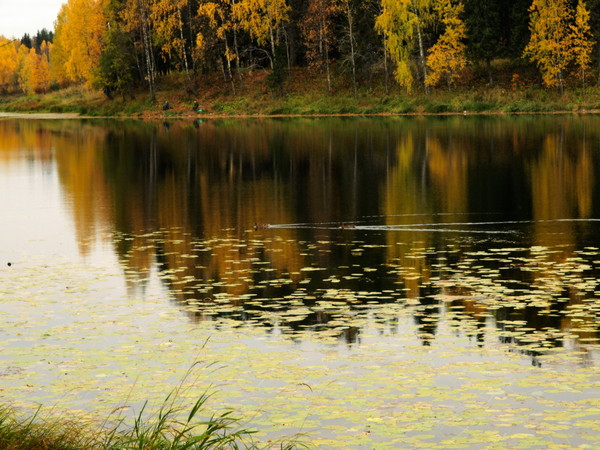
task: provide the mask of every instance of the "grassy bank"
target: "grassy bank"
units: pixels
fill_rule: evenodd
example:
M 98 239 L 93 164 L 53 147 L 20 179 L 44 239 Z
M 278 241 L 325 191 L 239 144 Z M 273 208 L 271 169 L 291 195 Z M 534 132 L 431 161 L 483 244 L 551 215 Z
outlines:
M 81 87 L 72 87 L 37 95 L 0 95 L 0 112 L 75 113 L 86 116 L 171 117 L 206 116 L 320 115 L 355 114 L 359 115 L 392 114 L 532 113 L 600 111 L 600 88 L 595 86 L 585 89 L 573 88 L 562 93 L 537 86 L 534 82 L 521 83 L 519 77 L 510 76 L 508 72 L 492 86 L 473 75 L 464 79 L 462 84 L 451 90 L 437 89 L 429 93 L 419 92 L 408 95 L 397 86 L 391 86 L 387 93 L 382 80 L 361 85 L 356 99 L 347 78 L 334 79 L 332 93 L 328 92 L 323 76 L 296 68 L 285 83 L 282 96 L 268 87 L 266 71 L 256 71 L 245 75 L 243 87 L 237 79 L 234 94 L 232 85 L 217 74 L 199 76 L 195 84 L 195 92 L 191 94 L 181 73 L 163 76 L 160 80 L 155 102 L 150 100 L 147 92 L 139 91 L 125 97 L 109 99 L 100 91 L 88 91 Z M 202 112 L 191 111 L 195 101 L 199 102 Z M 170 109 L 163 112 L 162 107 L 165 100 L 169 102 Z

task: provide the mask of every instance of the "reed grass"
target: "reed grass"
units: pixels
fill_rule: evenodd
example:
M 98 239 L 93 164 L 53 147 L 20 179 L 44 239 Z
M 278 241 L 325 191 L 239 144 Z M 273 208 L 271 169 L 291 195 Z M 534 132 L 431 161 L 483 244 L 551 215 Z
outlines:
M 33 415 L 26 415 L 11 406 L 0 406 L 0 449 L 5 450 L 163 450 L 242 449 L 281 449 L 288 450 L 307 447 L 300 439 L 299 435 L 264 444 L 254 439 L 255 430 L 244 427 L 240 419 L 235 417 L 232 410 L 220 411 L 207 415 L 207 402 L 211 396 L 208 390 L 202 393 L 190 407 L 184 399 L 189 397 L 189 389 L 194 385 L 187 382 L 196 364 L 192 365 L 180 382 L 163 400 L 156 412 L 152 412 L 147 400 L 138 413 L 131 416 L 123 415 L 130 408 L 124 405 L 117 408 L 101 423 L 81 418 L 73 418 L 58 414 L 52 408 L 46 412 L 40 405 Z
M 243 449 L 277 448 L 282 449 L 308 448 L 296 438 L 263 444 L 253 438 L 254 430 L 241 427 L 240 420 L 234 417 L 232 411 L 224 411 L 212 414 L 208 419 L 200 419 L 200 413 L 204 411 L 209 395 L 205 394 L 201 395 L 185 415 L 181 418 L 183 411 L 174 403 L 175 397 L 173 392 L 167 397 L 157 413 L 146 416 L 147 403 L 131 421 L 122 418 L 116 421 L 108 420 L 100 425 L 81 419 L 73 419 L 50 412 L 43 414 L 43 408 L 39 407 L 32 416 L 21 415 L 14 407 L 0 406 L 0 449 L 5 450 L 134 450 Z

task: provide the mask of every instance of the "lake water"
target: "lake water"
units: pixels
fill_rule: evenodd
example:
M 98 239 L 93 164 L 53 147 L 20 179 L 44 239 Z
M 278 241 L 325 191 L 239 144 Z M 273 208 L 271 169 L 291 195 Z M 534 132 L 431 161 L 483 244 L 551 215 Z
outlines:
M 595 116 L 520 117 L 364 118 L 241 120 L 151 123 L 110 120 L 0 120 L 0 401 L 29 408 L 38 403 L 61 410 L 85 411 L 101 419 L 122 404 L 134 415 L 146 399 L 154 406 L 178 385 L 183 403 L 211 390 L 210 409 L 232 408 L 262 441 L 299 434 L 300 441 L 319 448 L 542 448 L 554 446 L 600 448 L 600 117 Z

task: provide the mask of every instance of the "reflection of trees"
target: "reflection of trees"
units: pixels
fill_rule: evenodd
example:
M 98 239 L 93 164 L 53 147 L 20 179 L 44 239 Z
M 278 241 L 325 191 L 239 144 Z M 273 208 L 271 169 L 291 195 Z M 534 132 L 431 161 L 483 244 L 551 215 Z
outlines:
M 566 244 L 565 239 L 572 239 L 576 237 L 577 223 L 564 219 L 585 219 L 590 217 L 592 212 L 592 197 L 594 181 L 594 168 L 589 141 L 584 136 L 578 138 L 576 142 L 570 141 L 566 143 L 565 129 L 559 128 L 559 130 L 545 135 L 539 154 L 530 162 L 530 172 L 531 180 L 533 219 L 535 223 L 534 231 L 536 236 L 535 240 L 538 245 Z M 550 220 L 564 220 L 557 224 L 553 222 L 551 230 L 547 223 Z M 555 242 L 558 235 L 561 242 Z
M 107 190 L 106 179 L 99 158 L 97 148 L 104 143 L 106 131 L 100 127 L 84 127 L 83 129 L 61 134 L 55 138 L 53 143 L 56 149 L 55 155 L 59 176 L 63 185 L 73 213 L 80 250 L 82 254 L 86 254 L 92 241 L 100 232 L 103 224 L 108 224 L 111 220 L 111 210 Z
M 11 163 L 26 162 L 34 170 L 41 164 L 42 173 L 49 173 L 49 167 L 55 160 L 60 180 L 64 187 L 69 206 L 74 216 L 78 243 L 82 254 L 87 254 L 91 240 L 95 239 L 101 225 L 109 223 L 110 211 L 106 202 L 106 179 L 99 160 L 98 148 L 105 142 L 106 132 L 102 127 L 88 126 L 79 121 L 40 121 L 26 120 L 12 121 L 0 120 L 0 163 L 10 166 Z
M 0 162 L 4 164 L 15 163 L 24 159 L 31 163 L 38 163 L 47 164 L 51 162 L 53 149 L 53 135 L 58 133 L 65 132 L 65 125 L 56 123 L 51 124 L 55 126 L 41 126 L 37 122 L 26 120 L 14 121 L 0 120 L 0 135 L 2 138 L 0 141 Z
M 71 125 L 60 122 L 42 126 L 19 122 L 18 127 L 0 121 L 0 162 L 12 158 L 11 148 L 31 148 L 32 158 L 50 161 L 52 151 L 73 214 L 83 254 L 100 230 L 113 230 L 115 248 L 131 289 L 143 287 L 155 266 L 181 307 L 223 303 L 234 307 L 214 313 L 239 319 L 263 317 L 265 312 L 277 313 L 286 302 L 312 308 L 335 277 L 340 282 L 333 287 L 352 292 L 396 289 L 395 298 L 414 299 L 415 322 L 424 341 L 430 343 L 436 333 L 442 305 L 436 295 L 457 295 L 464 312 L 456 318 L 466 333 L 482 344 L 486 317 L 500 318 L 504 313 L 538 331 L 549 326 L 543 317 L 551 310 L 576 308 L 591 295 L 572 286 L 576 283 L 540 263 L 526 272 L 518 265 L 501 271 L 501 278 L 521 283 L 532 291 L 551 284 L 557 292 L 550 307 L 529 312 L 516 308 L 492 309 L 470 297 L 474 290 L 461 286 L 456 293 L 439 285 L 473 258 L 468 254 L 490 246 L 464 234 L 415 230 L 443 226 L 448 230 L 470 228 L 448 224 L 507 218 L 534 221 L 532 236 L 523 237 L 523 247 L 569 244 L 562 252 L 551 254 L 552 267 L 570 259 L 590 225 L 561 222 L 561 229 L 540 220 L 593 218 L 594 167 L 590 131 L 584 140 L 581 125 L 556 119 L 459 119 L 319 120 L 212 122 L 197 124 L 173 123 L 170 127 L 141 123 L 94 123 Z M 565 313 L 550 326 L 574 330 L 582 339 L 597 339 L 597 318 L 583 315 L 578 323 Z M 308 327 L 316 330 L 337 319 L 334 312 L 312 311 L 286 326 L 293 331 Z M 397 228 L 363 235 L 357 230 L 336 230 L 337 223 L 358 221 L 368 225 L 384 225 Z M 356 257 L 351 250 L 358 239 L 385 247 Z M 373 279 L 351 277 L 353 263 L 378 269 Z M 306 224 L 296 227 L 252 229 L 258 224 Z M 354 303 L 341 301 L 338 309 L 352 311 Z M 308 266 L 325 268 L 323 272 L 302 272 Z M 356 341 L 359 329 L 347 333 Z M 311 299 L 293 296 L 305 291 Z

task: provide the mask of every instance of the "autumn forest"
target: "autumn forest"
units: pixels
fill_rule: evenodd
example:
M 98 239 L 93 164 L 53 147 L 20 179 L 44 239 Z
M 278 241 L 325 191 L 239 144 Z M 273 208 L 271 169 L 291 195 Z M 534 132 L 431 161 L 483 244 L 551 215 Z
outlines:
M 0 93 L 41 93 L 72 85 L 101 90 L 109 97 L 145 90 L 155 99 L 157 78 L 176 71 L 185 81 L 188 92 L 194 92 L 195 81 L 210 73 L 219 73 L 234 94 L 245 87 L 245 77 L 257 69 L 266 71 L 268 87 L 277 92 L 297 67 L 309 69 L 332 92 L 332 77 L 343 77 L 356 95 L 357 87 L 378 79 L 387 92 L 394 85 L 407 94 L 417 91 L 426 93 L 435 88 L 452 89 L 464 76 L 465 72 L 478 70 L 492 86 L 495 81 L 495 62 L 507 61 L 529 67 L 540 75 L 535 82 L 562 91 L 565 86 L 580 87 L 595 82 L 588 73 L 592 72 L 597 38 L 600 34 L 600 0 L 485 0 L 70 0 L 61 7 L 53 31 L 44 30 L 18 38 L 0 37 Z

